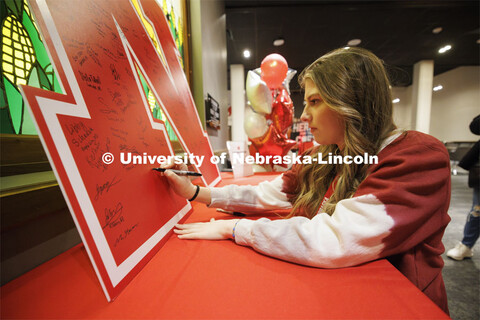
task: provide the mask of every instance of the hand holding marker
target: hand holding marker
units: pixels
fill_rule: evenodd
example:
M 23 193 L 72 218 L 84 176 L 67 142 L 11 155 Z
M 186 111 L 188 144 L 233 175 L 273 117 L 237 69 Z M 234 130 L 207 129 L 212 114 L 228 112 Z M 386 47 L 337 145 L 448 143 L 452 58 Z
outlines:
M 169 170 L 177 174 L 178 175 L 197 176 L 201 176 L 203 174 L 199 173 L 190 171 L 171 169 L 163 168 L 153 168 L 152 170 L 158 171 L 160 172 L 164 172 L 167 170 Z M 218 208 L 217 211 L 235 216 L 242 217 L 246 216 L 246 214 L 239 212 L 233 211 L 229 211 Z
M 153 168 L 152 170 L 158 171 L 160 172 L 164 172 L 167 170 L 168 170 L 178 175 L 195 176 L 202 176 L 202 174 L 200 173 L 190 171 L 178 170 L 174 169 L 158 168 Z

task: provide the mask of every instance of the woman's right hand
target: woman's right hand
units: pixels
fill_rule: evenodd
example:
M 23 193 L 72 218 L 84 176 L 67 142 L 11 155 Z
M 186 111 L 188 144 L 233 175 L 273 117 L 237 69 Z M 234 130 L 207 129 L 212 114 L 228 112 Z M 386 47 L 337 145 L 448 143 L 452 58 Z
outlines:
M 182 176 L 178 175 L 171 171 L 167 170 L 162 174 L 166 177 L 169 184 L 176 194 L 187 199 L 191 199 L 194 195 L 196 191 L 196 186 L 192 184 L 188 176 Z M 184 164 L 178 164 L 169 163 L 161 165 L 161 168 L 169 169 L 182 170 L 187 171 L 188 167 Z

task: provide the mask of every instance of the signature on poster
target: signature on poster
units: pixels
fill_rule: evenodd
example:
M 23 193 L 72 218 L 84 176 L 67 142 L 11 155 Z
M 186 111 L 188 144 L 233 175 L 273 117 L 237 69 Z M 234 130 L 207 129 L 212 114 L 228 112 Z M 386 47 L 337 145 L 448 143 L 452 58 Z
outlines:
M 117 81 L 121 80 L 121 76 L 120 75 L 117 71 L 114 64 L 110 64 L 110 68 L 112 75 L 113 76 L 115 81 Z
M 65 127 L 67 131 L 72 137 L 71 142 L 77 147 L 81 148 L 82 152 L 88 150 L 94 144 L 98 137 L 97 133 L 94 133 L 94 129 L 90 127 L 85 125 L 82 121 L 66 125 Z
M 98 53 L 95 50 L 94 51 L 90 45 L 87 45 L 87 52 L 90 57 L 94 62 L 96 64 L 100 67 L 102 67 L 102 65 L 99 59 Z
M 96 75 L 84 73 L 78 70 L 78 72 L 80 75 L 82 81 L 84 81 L 87 86 L 100 91 L 102 90 L 102 86 L 101 81 L 99 76 L 94 76 Z
M 102 161 L 102 155 L 110 150 L 110 140 L 108 137 L 106 140 L 105 147 L 101 148 L 99 143 L 95 138 L 95 140 L 90 149 L 90 154 L 87 155 L 86 160 L 90 167 L 98 169 L 102 169 L 103 172 L 107 169 L 107 165 Z
M 114 109 L 110 108 L 103 108 L 105 109 L 100 109 L 100 112 L 104 114 L 118 114 L 118 111 Z
M 79 50 L 74 56 L 73 54 L 73 59 L 74 61 L 79 63 L 80 66 L 84 66 L 83 65 L 88 59 L 89 58 L 85 55 L 83 50 Z
M 109 227 L 109 228 L 113 228 L 124 222 L 123 211 L 123 206 L 121 202 L 118 202 L 115 207 L 109 208 L 105 208 L 104 211 L 104 223 L 102 227 L 102 229 Z
M 112 136 L 124 142 L 128 142 L 127 141 L 126 137 L 128 136 L 128 132 L 124 130 L 115 128 L 114 127 L 110 127 L 111 133 Z
M 122 241 L 126 239 L 138 225 L 138 223 L 126 229 L 119 235 L 115 241 L 114 246 L 115 247 Z
M 108 121 L 117 122 L 125 122 L 125 120 L 119 113 L 116 109 L 112 108 L 110 104 L 105 102 L 104 98 L 100 96 L 99 98 L 98 96 L 98 101 L 106 108 L 100 108 L 99 111 L 107 116 L 106 118 Z M 126 107 L 118 109 L 122 112 Z
M 114 53 L 108 48 L 107 48 L 100 44 L 97 44 L 97 46 L 100 50 L 98 51 L 102 52 L 108 58 L 114 62 L 118 62 L 118 56 Z
M 101 185 L 96 184 L 96 194 L 94 198 L 96 200 L 98 200 L 100 196 L 101 196 L 109 192 L 110 188 L 119 183 L 122 180 L 117 180 L 117 178 L 115 177 L 111 180 L 106 182 Z

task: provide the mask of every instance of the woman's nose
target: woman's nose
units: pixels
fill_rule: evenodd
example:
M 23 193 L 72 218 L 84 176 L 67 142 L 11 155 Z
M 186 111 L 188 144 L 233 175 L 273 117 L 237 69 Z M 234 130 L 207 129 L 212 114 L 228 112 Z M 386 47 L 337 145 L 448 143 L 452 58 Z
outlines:
M 304 109 L 301 115 L 300 120 L 304 122 L 309 122 L 311 117 L 306 113 L 305 109 Z

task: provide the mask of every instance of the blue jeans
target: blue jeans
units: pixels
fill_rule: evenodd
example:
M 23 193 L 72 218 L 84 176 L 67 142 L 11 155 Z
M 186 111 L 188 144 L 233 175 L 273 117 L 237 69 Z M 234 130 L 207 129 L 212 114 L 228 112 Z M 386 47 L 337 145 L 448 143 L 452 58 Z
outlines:
M 472 208 L 467 217 L 467 220 L 464 229 L 464 235 L 462 243 L 470 248 L 472 248 L 479 237 L 480 233 L 480 207 L 479 203 L 480 193 L 480 188 L 473 188 L 473 203 Z

